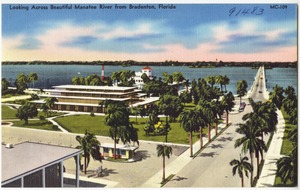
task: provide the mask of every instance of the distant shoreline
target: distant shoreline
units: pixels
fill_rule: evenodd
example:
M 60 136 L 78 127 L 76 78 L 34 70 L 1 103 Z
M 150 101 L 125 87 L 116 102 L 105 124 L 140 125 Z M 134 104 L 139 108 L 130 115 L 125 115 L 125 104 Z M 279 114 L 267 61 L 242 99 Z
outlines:
M 297 61 L 293 62 L 221 62 L 223 61 L 215 62 L 182 62 L 176 61 L 154 62 L 138 62 L 130 60 L 126 61 L 91 61 L 87 62 L 83 61 L 33 61 L 29 62 L 23 61 L 4 61 L 3 60 L 2 65 L 102 65 L 121 66 L 125 67 L 134 66 L 185 66 L 195 68 L 203 68 L 226 67 L 248 67 L 259 68 L 259 66 L 263 66 L 264 65 L 266 69 L 270 68 L 281 67 L 285 67 L 283 68 L 289 67 L 296 68 L 297 66 Z

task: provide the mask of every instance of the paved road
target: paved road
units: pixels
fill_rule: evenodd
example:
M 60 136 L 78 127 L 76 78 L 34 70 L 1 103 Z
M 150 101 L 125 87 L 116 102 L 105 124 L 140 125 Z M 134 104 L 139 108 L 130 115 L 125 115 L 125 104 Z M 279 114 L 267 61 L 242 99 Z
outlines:
M 234 143 L 236 139 L 242 136 L 235 132 L 237 127 L 235 124 L 243 122 L 241 118 L 244 113 L 251 111 L 251 107 L 246 105 L 245 111 L 241 113 L 233 115 L 233 114 L 230 115 L 230 119 L 233 124 L 203 151 L 196 158 L 191 161 L 179 172 L 176 175 L 172 180 L 165 185 L 165 187 L 241 187 L 240 177 L 232 175 L 232 168 L 228 163 L 233 159 L 239 159 L 239 155 L 241 151 L 241 148 L 234 148 Z M 250 179 L 245 179 L 245 186 L 248 187 L 250 186 Z M 247 103 L 249 101 L 243 100 Z
M 265 100 L 263 95 L 264 87 L 265 89 L 263 82 L 264 78 L 262 78 L 262 73 L 261 73 L 259 78 L 258 85 L 259 86 L 254 86 L 254 93 L 252 99 L 255 101 L 263 101 Z M 262 69 L 261 72 L 263 72 Z
M 176 175 L 172 180 L 165 185 L 165 187 L 241 187 L 241 181 L 237 174 L 234 177 L 232 174 L 232 168 L 229 164 L 230 161 L 234 159 L 239 159 L 241 148 L 234 148 L 234 141 L 242 136 L 235 132 L 238 123 L 242 123 L 242 116 L 247 113 L 253 111 L 247 99 L 242 100 L 246 102 L 247 106 L 243 112 L 236 114 L 230 114 L 230 119 L 233 124 L 203 151 L 196 158 L 191 161 L 183 168 Z M 254 86 L 254 93 L 252 97 L 254 101 L 264 101 L 263 93 L 259 93 L 259 91 L 263 92 L 264 88 L 262 73 L 260 73 L 259 81 L 258 82 L 258 86 Z M 244 180 L 245 187 L 250 187 L 250 175 L 249 178 L 245 178 Z M 254 173 L 253 177 L 255 177 L 256 171 L 256 159 L 253 160 L 254 168 Z M 265 143 L 269 138 L 269 136 L 264 137 Z M 250 158 L 248 153 L 245 155 L 248 156 L 250 163 Z M 240 104 L 238 100 L 236 100 L 236 104 Z

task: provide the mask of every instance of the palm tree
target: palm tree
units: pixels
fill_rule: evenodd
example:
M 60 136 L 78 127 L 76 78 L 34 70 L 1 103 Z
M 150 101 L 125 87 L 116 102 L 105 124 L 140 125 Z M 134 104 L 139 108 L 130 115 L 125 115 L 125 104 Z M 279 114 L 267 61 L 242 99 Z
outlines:
M 267 148 L 265 144 L 262 140 L 258 138 L 258 130 L 255 126 L 251 126 L 249 122 L 248 121 L 244 124 L 239 124 L 239 128 L 235 129 L 237 130 L 235 131 L 244 136 L 240 138 L 235 141 L 234 147 L 236 148 L 242 145 L 242 152 L 245 153 L 248 151 L 249 151 L 251 163 L 252 168 L 253 166 L 253 153 L 256 153 L 261 150 L 261 149 L 266 150 Z M 251 182 L 250 180 L 251 188 L 253 185 L 253 172 L 251 172 Z M 257 162 L 257 168 L 258 166 L 259 162 L 258 164 Z
M 241 81 L 238 81 L 237 86 L 236 85 L 238 97 L 240 97 L 240 104 L 242 99 L 242 98 L 245 94 L 246 96 L 247 91 L 247 87 L 248 87 L 247 81 L 243 80 L 239 80 Z
M 109 131 L 109 135 L 114 141 L 114 159 L 116 159 L 116 144 L 117 144 L 120 138 L 123 143 L 124 143 L 132 141 L 137 141 L 137 130 L 132 129 L 133 127 L 129 120 L 129 110 L 127 106 L 124 102 L 121 102 L 108 100 L 104 102 L 105 107 L 107 108 L 106 111 L 105 121 L 108 126 L 110 127 Z
M 117 72 L 112 72 L 111 74 L 111 78 L 114 82 L 115 80 L 117 85 L 118 85 L 119 77 L 119 73 Z
M 230 80 L 225 74 L 223 77 L 223 84 L 225 87 L 225 92 L 227 92 L 226 85 L 228 85 L 230 81 Z
M 164 78 L 164 82 L 170 84 L 174 83 L 173 82 L 173 75 L 169 75 L 167 72 L 163 72 L 162 74 Z
M 203 146 L 203 127 L 208 125 L 209 121 L 208 120 L 210 117 L 211 112 L 210 111 L 208 108 L 200 104 L 198 104 L 196 107 L 197 114 L 196 118 L 197 116 L 197 125 L 199 125 L 199 136 L 200 146 L 200 150 Z M 199 103 L 200 101 L 201 101 L 200 99 Z
M 216 82 L 216 77 L 214 76 L 209 76 L 205 78 L 205 81 L 211 85 L 212 88 Z
M 72 84 L 75 85 L 81 85 L 81 82 L 79 77 L 78 76 L 74 76 L 72 79 Z
M 58 99 L 55 97 L 49 97 L 45 99 L 45 101 L 46 107 L 47 105 L 50 111 L 50 115 L 51 115 L 51 111 L 54 106 L 55 102 L 58 102 Z
M 182 110 L 184 111 L 180 114 L 181 126 L 185 131 L 190 133 L 189 137 L 190 149 L 190 157 L 194 156 L 193 155 L 193 144 L 192 133 L 197 131 L 198 130 L 198 126 L 197 123 L 199 122 L 199 118 L 197 114 L 199 112 L 194 109 L 190 110 Z
M 2 78 L 2 83 L 1 84 L 2 90 L 2 94 L 3 96 L 3 92 L 8 89 L 8 88 L 10 84 L 8 80 L 6 78 Z
M 188 91 L 189 86 L 191 83 L 189 81 L 189 79 L 186 79 L 184 83 L 186 90 L 187 93 Z
M 210 104 L 212 103 L 203 99 L 200 99 L 200 100 L 198 104 L 204 111 L 205 109 L 205 122 L 208 127 L 207 133 L 208 137 L 208 143 L 211 139 L 210 130 L 211 122 L 212 124 L 214 117 L 215 119 L 215 116 L 212 110 L 214 105 Z
M 283 98 L 282 103 L 284 108 L 287 113 L 291 116 L 291 113 L 295 110 L 293 109 L 297 109 L 297 96 L 296 96 L 294 88 L 290 86 L 288 86 L 284 91 L 284 92 L 287 96 Z
M 233 108 L 235 104 L 234 101 L 234 97 L 230 91 L 229 93 L 223 96 L 221 101 L 221 105 L 222 107 L 226 112 L 226 126 L 228 126 L 228 122 L 229 118 L 228 119 L 229 113 L 231 110 L 232 112 L 232 108 Z
M 277 107 L 279 109 L 281 108 L 283 99 L 284 98 L 283 93 L 284 92 L 283 87 L 281 87 L 276 84 L 273 88 L 273 91 L 269 93 L 269 100 L 271 100 Z
M 297 158 L 295 161 L 292 156 L 285 156 L 281 158 L 276 162 L 277 168 L 276 175 L 280 177 L 284 184 L 286 184 L 289 179 L 293 184 L 295 184 L 297 183 Z
M 17 91 L 17 93 L 22 94 L 24 93 L 24 90 L 28 88 L 28 80 L 27 76 L 23 73 L 22 73 L 18 75 L 16 81 L 15 80 L 15 84 Z
M 244 178 L 243 171 L 245 174 L 247 178 L 248 176 L 248 171 L 252 172 L 253 170 L 253 168 L 249 162 L 246 161 L 248 161 L 248 157 L 244 157 L 242 158 L 240 153 L 240 160 L 234 159 L 229 163 L 231 164 L 229 165 L 234 166 L 232 170 L 233 175 L 237 174 L 236 173 L 237 170 L 238 172 L 239 176 L 241 179 L 241 184 L 243 188 L 244 186 Z
M 260 133 L 259 131 L 263 141 L 263 135 L 268 133 L 272 133 L 276 131 L 276 126 L 278 122 L 277 114 L 275 105 L 271 102 L 264 102 L 266 103 L 258 102 L 254 102 L 250 97 L 249 101 L 253 111 L 244 115 L 243 118 L 244 121 L 249 119 L 252 125 L 257 127 L 260 131 Z
M 215 136 L 217 136 L 218 124 L 218 116 L 219 118 L 221 114 L 222 116 L 223 109 L 222 111 L 222 107 L 219 101 L 214 101 L 214 100 L 210 102 L 210 109 L 212 112 L 213 116 L 215 120 Z
M 173 73 L 173 81 L 177 83 L 179 83 L 185 80 L 185 78 L 181 72 L 177 72 L 177 71 Z
M 156 151 L 157 149 L 157 155 L 158 157 L 162 156 L 163 158 L 163 172 L 162 181 L 165 181 L 165 157 L 171 158 L 170 157 L 172 154 L 172 147 L 164 145 L 157 145 Z
M 97 76 L 95 77 L 90 81 L 90 85 L 95 86 L 100 86 L 102 83 L 101 77 Z
M 90 160 L 90 156 L 92 156 L 94 160 L 95 159 L 99 160 L 101 163 L 102 159 L 99 155 L 100 155 L 99 149 L 100 143 L 97 139 L 94 134 L 91 133 L 86 130 L 84 136 L 82 137 L 78 135 L 77 137 L 76 135 L 76 139 L 79 143 L 81 145 L 76 147 L 79 148 L 83 150 L 84 164 L 84 172 L 86 175 L 86 170 L 89 164 Z
M 222 75 L 217 75 L 215 79 L 215 82 L 220 85 L 221 92 L 223 92 L 223 86 L 224 80 Z
M 38 76 L 37 73 L 31 73 L 28 75 L 28 79 L 29 83 L 33 82 L 33 89 L 34 87 L 34 82 L 38 80 Z

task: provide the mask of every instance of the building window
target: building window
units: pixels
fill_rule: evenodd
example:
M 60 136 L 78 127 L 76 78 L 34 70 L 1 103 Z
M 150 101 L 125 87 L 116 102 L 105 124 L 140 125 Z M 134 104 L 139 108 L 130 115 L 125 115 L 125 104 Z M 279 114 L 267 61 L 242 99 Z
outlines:
M 109 153 L 109 148 L 105 148 L 105 146 L 103 149 L 104 153 Z

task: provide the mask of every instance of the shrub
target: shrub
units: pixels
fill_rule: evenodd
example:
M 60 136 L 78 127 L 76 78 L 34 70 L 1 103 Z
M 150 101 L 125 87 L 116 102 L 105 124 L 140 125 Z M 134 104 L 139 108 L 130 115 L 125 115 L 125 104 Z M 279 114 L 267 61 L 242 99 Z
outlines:
M 45 120 L 45 117 L 41 115 L 40 114 L 39 118 L 41 121 Z

